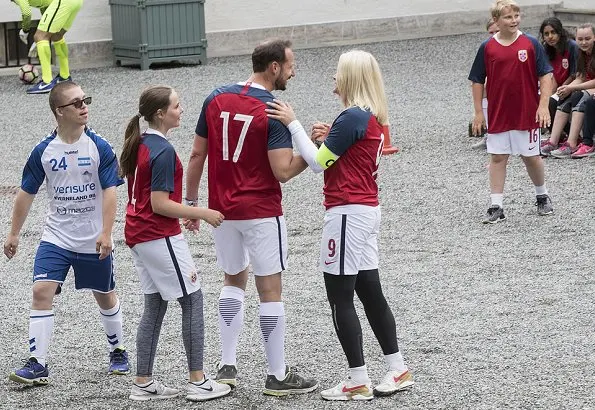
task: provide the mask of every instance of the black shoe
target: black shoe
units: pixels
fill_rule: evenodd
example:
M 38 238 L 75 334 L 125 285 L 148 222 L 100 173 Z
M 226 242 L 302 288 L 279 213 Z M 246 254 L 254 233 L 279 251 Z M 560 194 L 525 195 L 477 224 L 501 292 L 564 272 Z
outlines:
M 482 223 L 487 224 L 493 224 L 497 223 L 506 219 L 505 214 L 504 216 L 503 208 L 497 205 L 492 205 L 487 211 L 486 215 L 482 221 Z
M 265 384 L 264 394 L 275 396 L 284 396 L 292 394 L 308 393 L 318 389 L 318 382 L 313 379 L 307 379 L 297 374 L 295 370 L 286 365 L 286 375 L 284 379 L 280 381 L 273 375 L 268 375 Z
M 543 216 L 553 214 L 553 207 L 552 202 L 548 195 L 546 194 L 542 194 L 544 195 L 537 195 L 536 197 L 536 201 L 535 205 L 537 206 L 538 215 Z
M 232 387 L 236 387 L 236 382 L 237 370 L 236 366 L 223 364 L 218 368 L 215 380 L 220 383 L 226 384 Z

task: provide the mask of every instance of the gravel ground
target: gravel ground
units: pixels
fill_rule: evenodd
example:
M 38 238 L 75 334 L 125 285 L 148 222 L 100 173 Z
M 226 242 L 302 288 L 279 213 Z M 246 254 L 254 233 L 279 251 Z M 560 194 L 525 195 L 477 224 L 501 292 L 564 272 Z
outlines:
M 97 309 L 90 294 L 76 291 L 70 276 L 61 295 L 55 299 L 56 324 L 50 352 L 52 384 L 44 388 L 24 389 L 9 383 L 4 375 L 0 385 L 0 408 L 94 408 L 235 408 L 239 409 L 406 408 L 589 408 L 595 401 L 593 319 L 595 315 L 592 244 L 593 233 L 593 160 L 546 160 L 547 183 L 556 208 L 555 216 L 537 217 L 533 189 L 519 158 L 510 160 L 505 202 L 508 220 L 493 227 L 478 223 L 488 206 L 487 155 L 471 149 L 466 127 L 472 112 L 468 72 L 482 35 L 471 35 L 385 43 L 359 46 L 376 55 L 383 69 L 391 111 L 393 143 L 401 147 L 401 154 L 383 158 L 380 177 L 383 224 L 380 240 L 383 286 L 397 321 L 401 347 L 417 381 L 413 390 L 365 404 L 324 403 L 317 394 L 276 399 L 262 395 L 266 366 L 258 328 L 256 293 L 252 282 L 247 291 L 246 324 L 239 343 L 239 387 L 227 398 L 205 404 L 190 404 L 181 399 L 140 406 L 127 400 L 132 377 L 106 377 L 107 354 Z M 333 329 L 317 259 L 323 214 L 321 189 L 322 178 L 308 171 L 284 185 L 284 201 L 290 241 L 289 267 L 284 276 L 284 294 L 287 316 L 287 361 L 317 379 L 325 389 L 346 375 L 346 362 Z M 120 150 L 126 121 L 135 113 L 139 93 L 147 84 L 166 83 L 178 89 L 186 109 L 183 125 L 171 138 L 183 163 L 187 164 L 195 123 L 203 100 L 215 86 L 248 78 L 251 70 L 248 56 L 210 60 L 207 66 L 186 66 L 142 72 L 131 68 L 106 68 L 75 71 L 72 75 L 94 99 L 90 108 L 91 124 Z M 2 318 L 0 374 L 6 375 L 26 357 L 31 269 L 46 206 L 44 191 L 38 198 L 24 228 L 19 253 L 12 261 L 0 261 L 0 294 Z M 19 185 L 21 169 L 31 148 L 53 126 L 46 96 L 27 96 L 15 77 L 0 77 L 1 130 L 5 148 L 0 183 L 5 186 Z M 331 121 L 342 108 L 332 92 L 335 65 L 345 47 L 296 51 L 297 75 L 280 96 L 292 104 L 306 129 L 316 120 Z M 187 236 L 201 270 L 206 302 L 206 365 L 211 374 L 218 356 L 217 299 L 223 277 L 216 267 L 211 232 L 205 228 L 196 236 Z M 131 357 L 135 357 L 135 332 L 143 306 L 131 256 L 123 241 L 125 190 L 122 186 L 114 235 L 117 246 L 117 286 L 125 315 L 125 332 Z M 185 386 L 185 360 L 180 332 L 180 308 L 174 303 L 165 320 L 155 367 L 156 376 L 172 385 Z M 384 370 L 381 351 L 358 303 L 363 325 L 367 363 L 372 380 L 378 381 Z M 0 195 L 2 239 L 8 230 L 13 195 Z

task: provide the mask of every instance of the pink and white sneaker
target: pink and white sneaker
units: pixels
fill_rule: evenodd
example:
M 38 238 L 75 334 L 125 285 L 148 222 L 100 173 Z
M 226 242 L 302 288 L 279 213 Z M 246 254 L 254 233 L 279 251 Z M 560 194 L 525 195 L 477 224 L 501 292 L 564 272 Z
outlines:
M 580 158 L 590 157 L 595 155 L 595 147 L 586 145 L 586 144 L 581 143 L 575 152 L 571 154 L 571 158 L 575 159 Z

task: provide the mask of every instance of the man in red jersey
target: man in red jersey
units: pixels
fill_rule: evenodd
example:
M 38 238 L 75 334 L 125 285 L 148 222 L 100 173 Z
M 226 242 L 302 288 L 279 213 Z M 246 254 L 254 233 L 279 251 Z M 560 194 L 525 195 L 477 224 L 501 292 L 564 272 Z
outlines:
M 492 16 L 501 31 L 482 43 L 478 51 L 469 76 L 471 82 L 475 114 L 473 122 L 473 132 L 478 135 L 486 123 L 482 108 L 482 98 L 484 90 L 484 81 L 487 93 L 489 125 L 488 129 L 487 150 L 490 155 L 489 175 L 491 192 L 491 204 L 482 223 L 496 223 L 505 219 L 503 208 L 503 193 L 508 157 L 512 154 L 521 156 L 535 188 L 538 215 L 547 215 L 554 212 L 545 184 L 543 161 L 539 155 L 540 141 L 540 127 L 548 127 L 551 121 L 548 109 L 549 93 L 551 89 L 552 68 L 548 62 L 544 49 L 537 39 L 521 32 L 518 28 L 520 21 L 520 8 L 513 0 L 498 0 L 491 9 Z
M 285 363 L 284 350 L 285 319 L 284 306 L 281 300 L 281 272 L 286 268 L 287 236 L 281 201 L 282 196 L 279 182 L 286 182 L 303 171 L 308 166 L 301 157 L 293 154 L 291 134 L 281 122 L 268 118 L 265 111 L 267 102 L 273 101 L 272 90 L 285 90 L 287 81 L 294 76 L 294 59 L 290 41 L 274 40 L 257 46 L 252 55 L 253 73 L 247 81 L 218 88 L 205 99 L 198 122 L 186 180 L 187 202 L 195 205 L 205 161 L 208 154 L 208 208 L 220 211 L 226 219 L 214 233 L 218 266 L 225 272 L 224 286 L 219 297 L 219 320 L 222 348 L 222 356 L 216 380 L 236 386 L 236 351 L 244 314 L 244 294 L 248 277 L 248 266 L 251 262 L 260 299 L 260 324 L 268 365 L 268 374 L 263 393 L 276 396 L 311 392 L 318 387 L 318 382 L 300 376 Z M 199 228 L 195 221 L 189 221 L 186 225 L 190 230 Z

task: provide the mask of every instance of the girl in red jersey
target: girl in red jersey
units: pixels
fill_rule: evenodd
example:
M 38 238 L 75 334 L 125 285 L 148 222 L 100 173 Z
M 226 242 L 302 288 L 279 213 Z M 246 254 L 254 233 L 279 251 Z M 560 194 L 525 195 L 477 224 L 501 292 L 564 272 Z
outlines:
M 413 378 L 404 361 L 398 345 L 394 316 L 383 294 L 378 271 L 379 256 L 377 242 L 380 226 L 380 212 L 376 177 L 384 143 L 383 127 L 388 123 L 387 105 L 382 76 L 376 59 L 369 53 L 357 49 L 341 55 L 337 68 L 335 93 L 339 95 L 345 108 L 335 120 L 319 149 L 307 136 L 289 105 L 276 100 L 267 111 L 271 117 L 282 121 L 290 130 L 301 155 L 315 172 L 324 172 L 324 204 L 326 208 L 321 245 L 320 262 L 335 329 L 349 364 L 349 377 L 335 386 L 320 393 L 325 400 L 371 400 L 373 395 L 386 396 L 414 385 Z M 362 331 L 354 305 L 354 292 L 358 295 L 363 305 L 369 322 L 385 356 L 387 372 L 379 384 L 372 390 L 363 355 Z M 311 137 L 318 140 L 327 129 L 324 124 L 318 124 Z
M 563 130 L 569 120 L 571 125 L 567 141 L 556 149 L 547 148 L 551 151 L 551 156 L 558 158 L 578 158 L 595 155 L 595 148 L 584 144 L 578 144 L 579 136 L 582 127 L 584 116 L 584 104 L 595 92 L 595 58 L 593 54 L 595 41 L 595 27 L 591 24 L 584 24 L 577 27 L 576 38 L 579 49 L 576 78 L 569 84 L 558 87 L 557 92 L 560 100 L 556 117 L 553 123 L 551 136 L 545 146 L 557 147 Z
M 557 93 L 558 86 L 570 84 L 575 79 L 578 53 L 578 46 L 574 40 L 572 35 L 568 33 L 558 18 L 551 17 L 544 20 L 539 30 L 541 42 L 545 50 L 553 70 L 554 81 L 552 85 L 551 96 L 549 102 L 549 109 L 552 123 L 554 121 L 559 99 Z M 544 144 L 543 147 L 547 150 L 550 144 Z M 551 124 L 549 129 L 551 133 Z
M 132 252 L 134 262 L 145 298 L 144 309 L 137 333 L 137 373 L 131 390 L 130 399 L 141 401 L 172 398 L 178 395 L 179 390 L 167 387 L 153 378 L 152 374 L 157 344 L 168 301 L 177 299 L 182 309 L 182 334 L 188 363 L 189 377 L 186 398 L 191 401 L 201 401 L 223 396 L 230 392 L 230 387 L 206 378 L 203 369 L 204 334 L 203 299 L 197 271 L 187 244 L 181 232 L 179 218 L 202 219 L 216 227 L 222 223 L 223 215 L 217 211 L 182 204 L 182 165 L 173 147 L 166 137 L 170 130 L 179 126 L 183 110 L 176 92 L 168 86 L 155 86 L 147 89 L 140 96 L 138 114 L 131 119 L 127 127 L 121 160 L 120 175 L 127 178 L 129 199 L 126 212 L 125 239 Z M 141 135 L 139 123 L 141 116 L 148 122 L 149 128 Z

